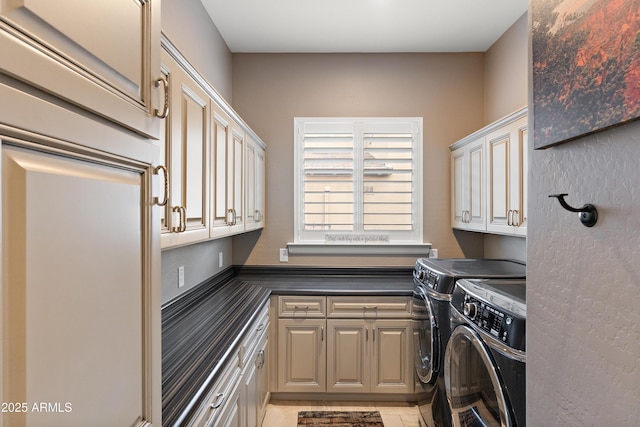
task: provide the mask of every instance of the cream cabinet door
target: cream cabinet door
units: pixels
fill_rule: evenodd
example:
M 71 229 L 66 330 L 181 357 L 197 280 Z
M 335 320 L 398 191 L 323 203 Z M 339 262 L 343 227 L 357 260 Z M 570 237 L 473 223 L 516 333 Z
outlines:
M 159 137 L 160 121 L 154 114 L 156 109 L 162 111 L 161 100 L 164 96 L 161 84 L 155 84 L 160 75 L 160 0 L 108 0 L 82 2 L 71 0 L 0 0 L 0 72 L 13 76 L 43 90 L 142 134 L 155 138 Z
M 258 351 L 257 396 L 257 426 L 261 426 L 265 415 L 267 404 L 269 403 L 270 395 L 270 383 L 269 379 L 270 353 L 269 349 L 270 344 L 268 338 L 268 333 L 267 333 L 263 342 Z
M 521 234 L 526 235 L 526 176 L 528 163 L 527 154 L 527 117 L 525 116 L 487 135 L 487 148 L 489 157 L 488 190 L 488 216 L 487 231 L 505 234 Z
M 326 346 L 325 333 L 326 319 L 278 319 L 278 392 L 326 392 Z
M 412 393 L 414 388 L 412 341 L 411 320 L 384 320 L 378 319 L 373 323 L 372 340 L 373 349 L 371 369 L 372 381 L 371 392 L 382 393 Z
M 169 83 L 170 97 L 170 110 L 162 134 L 164 141 L 161 163 L 166 165 L 169 182 L 169 200 L 163 210 L 162 227 L 162 247 L 168 247 L 201 241 L 209 238 L 209 139 L 210 99 L 206 93 L 167 52 L 162 50 L 162 69 Z
M 153 223 L 150 193 L 150 167 L 122 161 L 120 157 L 109 158 L 103 153 L 94 158 L 88 150 L 79 155 L 62 148 L 52 149 L 5 137 L 2 141 L 2 291 L 0 295 L 3 328 L 1 332 L 1 402 L 25 402 L 26 412 L 1 412 L 0 424 L 4 426 L 78 426 L 101 425 L 123 426 L 160 425 L 159 388 L 159 294 L 153 282 L 152 259 L 160 254 L 151 246 Z M 49 410 L 37 411 L 42 402 Z
M 246 221 L 245 228 L 247 231 L 264 228 L 264 213 L 265 207 L 264 203 L 265 183 L 265 150 L 260 144 L 247 134 L 246 165 Z
M 357 392 L 361 393 L 370 391 L 370 367 L 371 353 L 369 323 L 362 319 L 347 320 L 343 319 L 328 319 L 327 324 L 327 392 Z
M 452 227 L 456 228 L 480 231 L 484 231 L 486 227 L 485 196 L 484 190 L 485 184 L 484 180 L 485 174 L 484 167 L 484 138 L 480 138 L 463 147 L 459 148 L 451 153 L 452 193 L 451 207 Z
M 210 237 L 221 237 L 244 232 L 244 179 L 243 175 L 245 170 L 244 159 L 245 140 L 244 131 L 223 111 L 214 103 L 212 123 L 212 165 L 214 172 L 212 176 L 213 182 L 213 202 Z

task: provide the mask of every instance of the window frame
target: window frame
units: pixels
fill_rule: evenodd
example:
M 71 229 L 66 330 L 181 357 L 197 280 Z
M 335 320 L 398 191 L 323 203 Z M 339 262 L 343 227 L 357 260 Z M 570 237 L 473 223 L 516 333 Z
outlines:
M 377 248 L 393 249 L 396 253 L 421 254 L 430 248 L 430 244 L 424 243 L 423 230 L 423 117 L 294 117 L 294 242 L 288 244 L 291 253 L 341 253 L 332 251 L 337 247 L 348 247 L 351 254 L 354 248 L 367 248 L 363 253 L 378 253 Z M 333 232 L 320 231 L 312 232 L 304 231 L 304 204 L 305 200 L 304 189 L 305 178 L 304 163 L 304 146 L 305 124 L 325 124 L 335 123 L 338 127 L 352 123 L 354 134 L 354 166 L 353 175 L 364 174 L 364 151 L 361 144 L 365 133 L 363 128 L 367 125 L 386 125 L 399 124 L 411 127 L 413 136 L 412 147 L 411 168 L 412 172 L 411 215 L 412 230 L 401 232 L 388 231 L 370 232 L 361 230 Z M 327 242 L 326 234 L 356 236 L 351 241 Z M 354 211 L 360 214 L 361 194 L 354 194 Z M 364 240 L 364 236 L 376 236 L 388 235 L 389 240 L 376 241 Z M 322 235 L 322 238 L 308 238 L 315 235 Z M 354 225 L 360 221 L 354 218 Z

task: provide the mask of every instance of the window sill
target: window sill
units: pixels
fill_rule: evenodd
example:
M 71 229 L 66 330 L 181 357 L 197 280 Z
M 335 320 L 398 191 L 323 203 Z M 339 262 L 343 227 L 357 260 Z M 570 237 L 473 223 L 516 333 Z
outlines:
M 338 244 L 316 243 L 287 243 L 289 254 L 296 255 L 393 255 L 422 256 L 427 257 L 432 245 L 430 243 L 414 244 L 366 244 Z

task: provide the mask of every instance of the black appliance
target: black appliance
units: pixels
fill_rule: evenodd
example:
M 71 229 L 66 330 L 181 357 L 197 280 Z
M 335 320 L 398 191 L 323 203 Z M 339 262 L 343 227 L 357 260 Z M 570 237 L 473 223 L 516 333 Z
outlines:
M 521 427 L 526 425 L 526 360 L 525 337 L 526 311 L 526 282 L 522 280 L 465 280 L 457 282 L 451 301 L 451 315 L 452 333 L 445 352 L 445 387 L 454 426 Z
M 427 258 L 421 258 L 416 261 L 414 273 L 413 309 L 414 313 L 415 366 L 418 379 L 417 383 L 418 403 L 421 415 L 420 425 L 431 427 L 451 426 L 451 414 L 447 401 L 444 380 L 444 353 L 451 333 L 450 316 L 450 300 L 456 281 L 465 278 L 517 278 L 521 279 L 526 277 L 526 264 L 514 260 L 496 259 Z

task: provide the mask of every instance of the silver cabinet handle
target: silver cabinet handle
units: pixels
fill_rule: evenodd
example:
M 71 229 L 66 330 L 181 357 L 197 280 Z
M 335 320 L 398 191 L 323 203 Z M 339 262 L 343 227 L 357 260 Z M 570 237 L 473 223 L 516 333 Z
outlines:
M 264 350 L 260 350 L 256 358 L 256 367 L 259 369 L 263 368 L 265 361 L 265 352 Z
M 254 215 L 254 221 L 256 222 L 260 222 L 262 219 L 262 212 L 259 210 L 255 210 Z
M 261 331 L 265 328 L 265 324 L 263 323 L 259 325 L 256 329 L 256 331 Z
M 225 394 L 223 393 L 219 393 L 216 395 L 216 399 L 210 404 L 210 408 L 212 409 L 216 409 L 220 407 L 223 403 L 225 399 Z
M 155 87 L 159 87 L 162 83 L 164 92 L 164 101 L 162 113 L 157 109 L 155 109 L 154 114 L 157 117 L 163 119 L 167 117 L 169 109 L 169 99 L 168 82 L 165 77 L 159 77 L 155 82 Z
M 370 329 L 366 328 L 366 341 L 370 340 L 369 339 L 369 330 Z
M 321 326 L 321 341 L 324 341 L 324 328 L 325 327 Z
M 372 339 L 375 343 L 375 335 L 376 337 L 375 331 L 376 331 L 375 327 L 373 328 L 372 329 Z
M 377 310 L 378 308 L 378 306 L 365 306 L 364 305 L 363 310 Z
M 514 217 L 513 224 L 515 226 L 521 226 L 522 224 L 521 217 L 520 219 L 520 214 L 519 210 L 514 210 L 513 213 Z
M 163 171 L 164 185 L 164 196 L 161 203 L 158 197 L 154 197 L 153 203 L 158 206 L 164 206 L 168 203 L 169 195 L 169 187 L 168 172 L 166 167 L 162 165 L 158 165 L 160 166 L 155 167 L 153 171 L 153 175 L 158 175 L 159 171 Z
M 507 225 L 509 226 L 513 225 L 512 222 L 512 216 L 513 210 L 508 210 L 507 215 Z
M 294 310 L 305 310 L 305 311 L 309 309 L 309 306 L 308 305 L 304 306 L 299 306 L 295 305 L 294 308 Z
M 233 208 L 231 208 L 227 210 L 227 225 L 233 226 L 237 224 L 237 214 L 235 209 Z

